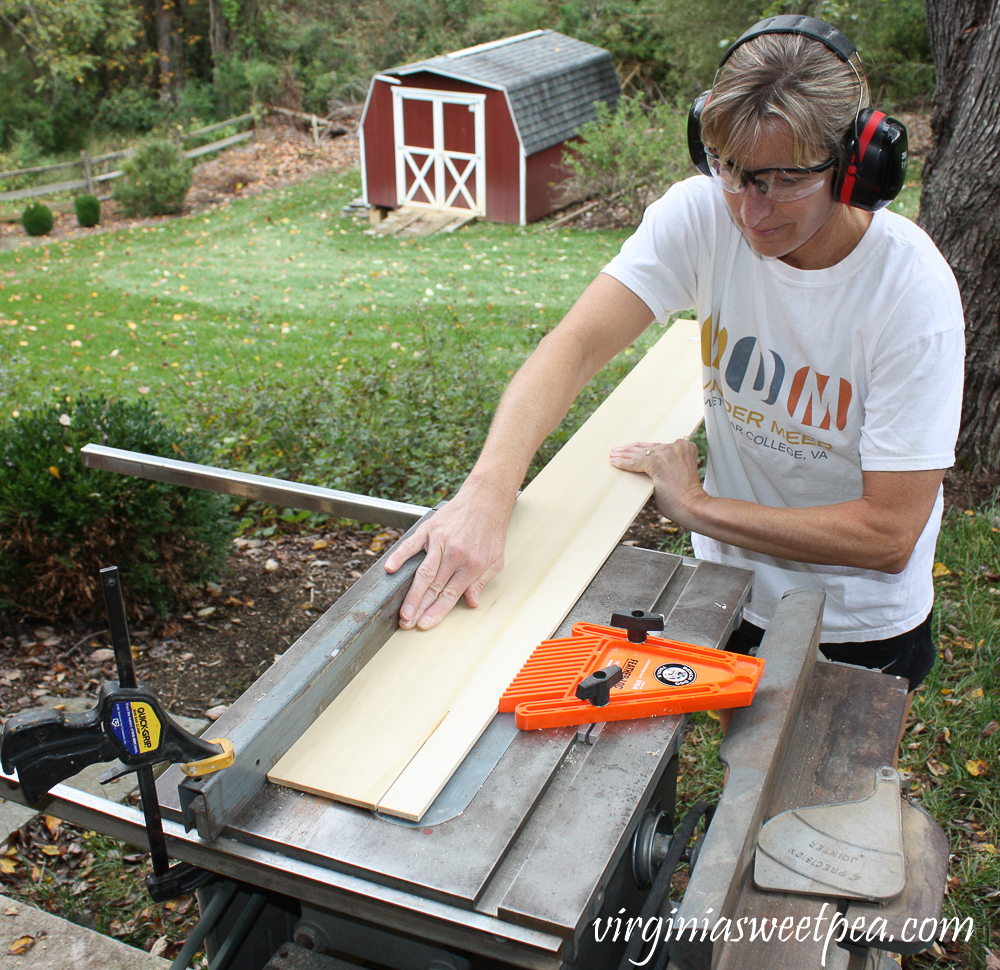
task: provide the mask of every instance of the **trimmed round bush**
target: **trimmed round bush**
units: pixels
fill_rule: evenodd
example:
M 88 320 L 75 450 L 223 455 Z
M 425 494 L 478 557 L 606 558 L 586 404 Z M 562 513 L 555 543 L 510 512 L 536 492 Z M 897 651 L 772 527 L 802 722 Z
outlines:
M 43 203 L 34 202 L 28 205 L 23 212 L 21 221 L 26 232 L 32 236 L 40 236 L 48 234 L 54 228 L 54 218 L 51 210 Z
M 78 450 L 89 442 L 156 455 L 203 462 L 207 456 L 190 437 L 170 428 L 145 401 L 131 403 L 81 395 L 74 403 L 58 402 L 0 427 L 0 609 L 14 610 L 43 618 L 101 619 L 105 613 L 98 570 L 106 566 L 119 565 L 127 604 L 133 609 L 150 604 L 162 612 L 183 599 L 187 588 L 216 578 L 226 559 L 235 530 L 228 500 L 215 494 L 83 467 Z
M 100 201 L 93 194 L 86 194 L 75 197 L 74 208 L 79 226 L 85 228 L 96 226 L 100 221 Z
M 122 166 L 123 175 L 114 182 L 113 197 L 126 216 L 152 216 L 176 213 L 181 209 L 191 184 L 191 161 L 185 158 L 178 147 L 170 141 L 153 141 L 139 147 L 132 156 L 124 160 Z

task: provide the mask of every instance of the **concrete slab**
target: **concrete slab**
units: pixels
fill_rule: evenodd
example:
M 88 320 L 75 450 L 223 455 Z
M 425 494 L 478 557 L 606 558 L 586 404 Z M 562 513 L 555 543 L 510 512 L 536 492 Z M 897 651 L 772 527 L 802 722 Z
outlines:
M 6 896 L 0 895 L 0 970 L 106 970 L 169 970 L 169 961 L 149 954 Z M 19 956 L 7 953 L 13 943 L 25 936 L 34 937 L 34 943 Z
M 0 843 L 5 843 L 10 834 L 18 829 L 36 814 L 33 810 L 25 807 L 15 802 L 0 799 Z

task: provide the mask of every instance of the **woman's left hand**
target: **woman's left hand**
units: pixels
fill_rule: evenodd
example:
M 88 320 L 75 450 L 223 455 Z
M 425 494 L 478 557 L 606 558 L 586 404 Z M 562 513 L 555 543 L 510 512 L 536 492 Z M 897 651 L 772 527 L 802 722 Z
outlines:
M 663 515 L 685 528 L 692 528 L 691 513 L 696 505 L 708 497 L 702 486 L 698 468 L 698 451 L 696 446 L 683 438 L 667 444 L 661 443 L 635 442 L 614 448 L 610 454 L 610 461 L 614 466 L 623 470 L 646 474 L 653 480 L 655 503 Z

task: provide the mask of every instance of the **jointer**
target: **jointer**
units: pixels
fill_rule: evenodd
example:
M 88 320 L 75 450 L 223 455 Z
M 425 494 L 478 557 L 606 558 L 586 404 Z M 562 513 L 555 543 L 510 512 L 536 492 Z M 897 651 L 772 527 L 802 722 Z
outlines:
M 828 885 L 802 884 L 802 875 L 776 867 L 793 888 L 763 889 L 753 880 L 761 829 L 774 817 L 773 839 L 797 837 L 780 813 L 864 799 L 889 776 L 904 707 L 907 683 L 876 671 L 825 662 L 817 651 L 824 595 L 815 589 L 787 593 L 759 650 L 766 667 L 752 706 L 737 710 L 719 753 L 730 773 L 714 807 L 677 818 L 677 772 L 687 718 L 679 715 L 539 731 L 518 732 L 511 714 L 499 714 L 421 821 L 413 824 L 267 783 L 266 773 L 389 636 L 417 561 L 390 576 L 379 559 L 212 727 L 235 746 L 235 763 L 218 774 L 192 780 L 172 766 L 156 782 L 170 856 L 219 875 L 199 893 L 213 970 L 343 970 L 360 965 L 439 970 L 516 967 L 558 970 L 666 965 L 668 946 L 637 945 L 641 928 L 661 917 L 715 927 L 720 919 L 821 920 L 806 938 L 736 940 L 704 932 L 669 942 L 670 966 L 685 970 L 724 968 L 891 967 L 888 953 L 917 952 L 932 941 L 903 941 L 903 921 L 937 920 L 941 913 L 948 847 L 941 829 L 917 805 L 880 797 L 880 832 L 898 820 L 904 887 L 887 902 L 864 896 L 875 866 L 865 866 L 864 832 L 872 818 L 839 805 L 833 815 L 857 819 L 858 838 L 845 826 L 850 849 L 862 895 Z M 612 553 L 555 635 L 566 635 L 573 621 L 604 622 L 616 608 L 664 613 L 664 636 L 702 646 L 723 648 L 753 590 L 751 571 L 622 545 Z M 103 468 L 372 521 L 405 526 L 431 511 L 144 456 L 88 445 L 84 462 Z M 44 803 L 45 811 L 134 845 L 144 845 L 143 817 L 138 810 L 58 784 Z M 824 927 L 835 912 L 848 921 L 884 919 L 882 938 L 837 941 Z M 16 780 L 3 775 L 2 797 L 22 801 Z M 686 889 L 670 882 L 679 861 L 688 867 Z M 628 920 L 643 919 L 629 935 Z

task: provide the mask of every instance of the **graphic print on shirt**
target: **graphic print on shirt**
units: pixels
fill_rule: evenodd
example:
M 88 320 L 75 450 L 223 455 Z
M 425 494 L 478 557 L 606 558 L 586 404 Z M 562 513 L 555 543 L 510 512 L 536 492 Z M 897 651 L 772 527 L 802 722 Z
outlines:
M 785 453 L 798 460 L 825 460 L 834 446 L 814 432 L 846 429 L 853 390 L 850 380 L 817 372 L 812 366 L 788 362 L 774 349 L 761 346 L 757 336 L 741 337 L 730 348 L 728 331 L 710 316 L 701 325 L 702 362 L 712 375 L 704 386 L 706 408 L 724 407 L 733 430 L 754 445 Z M 756 394 L 760 409 L 730 403 L 726 395 L 727 388 L 732 394 Z M 815 429 L 812 435 L 802 428 Z

